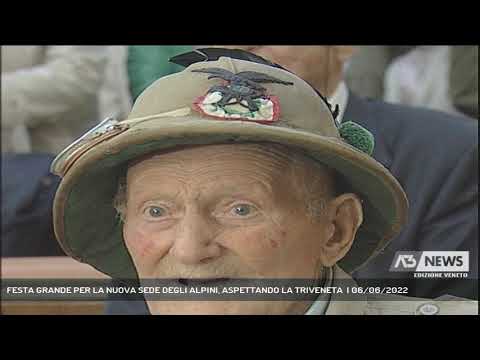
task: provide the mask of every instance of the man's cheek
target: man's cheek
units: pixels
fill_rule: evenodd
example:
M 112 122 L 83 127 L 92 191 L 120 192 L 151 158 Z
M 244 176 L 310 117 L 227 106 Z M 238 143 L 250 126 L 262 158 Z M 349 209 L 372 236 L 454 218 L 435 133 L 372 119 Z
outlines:
M 251 228 L 247 230 L 243 229 L 234 233 L 231 233 L 228 237 L 229 247 L 245 260 L 251 265 L 261 271 L 266 266 L 276 259 L 279 253 L 281 253 L 284 242 L 285 231 L 272 231 L 272 229 L 267 227 L 261 227 L 254 229 Z
M 237 249 L 243 253 L 252 254 L 258 253 L 262 253 L 276 247 L 277 243 L 273 243 L 268 235 L 268 230 L 264 228 L 260 227 L 258 228 L 239 228 L 232 232 L 228 231 L 230 232 L 222 235 L 227 239 L 228 246 Z
M 158 243 L 152 235 L 146 228 L 142 228 L 130 226 L 127 225 L 124 231 L 124 235 L 125 241 L 127 247 L 134 257 L 142 261 L 148 261 L 150 258 L 158 256 Z

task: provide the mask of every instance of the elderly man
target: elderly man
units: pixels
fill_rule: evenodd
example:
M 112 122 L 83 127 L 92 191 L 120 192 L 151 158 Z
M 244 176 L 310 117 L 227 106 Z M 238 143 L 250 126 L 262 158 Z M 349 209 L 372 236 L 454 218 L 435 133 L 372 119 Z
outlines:
M 240 279 L 310 279 L 323 288 L 358 289 L 348 274 L 366 263 L 380 252 L 406 221 L 407 200 L 401 187 L 388 170 L 370 156 L 373 149 L 373 138 L 367 130 L 352 122 L 337 125 L 329 105 L 304 81 L 290 72 L 262 64 L 222 57 L 216 61 L 194 63 L 181 73 L 159 79 L 143 92 L 126 121 L 106 121 L 60 154 L 52 166 L 53 171 L 63 177 L 54 205 L 55 232 L 66 253 L 116 278 L 137 278 L 142 285 L 153 279 L 168 279 L 181 288 L 191 288 L 199 279 L 202 284 L 226 286 Z M 259 298 L 248 301 L 203 301 L 199 298 L 173 302 L 146 296 L 149 313 L 156 314 L 425 314 L 477 313 L 476 302 L 459 299 L 451 301 L 426 301 L 421 299 L 363 293 L 348 301 L 332 293 L 309 300 L 274 301 Z

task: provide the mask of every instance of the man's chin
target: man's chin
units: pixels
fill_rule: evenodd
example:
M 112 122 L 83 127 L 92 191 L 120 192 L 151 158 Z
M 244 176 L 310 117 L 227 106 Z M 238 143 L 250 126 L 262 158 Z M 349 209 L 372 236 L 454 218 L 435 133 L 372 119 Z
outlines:
M 151 315 L 271 315 L 304 314 L 309 305 L 304 302 L 280 301 L 147 301 Z

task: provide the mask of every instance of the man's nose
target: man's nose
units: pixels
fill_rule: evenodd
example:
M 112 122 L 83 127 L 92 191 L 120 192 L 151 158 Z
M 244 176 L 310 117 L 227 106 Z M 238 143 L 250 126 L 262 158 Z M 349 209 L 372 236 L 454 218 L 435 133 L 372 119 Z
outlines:
M 206 216 L 196 212 L 190 212 L 182 219 L 179 225 L 174 243 L 170 252 L 179 262 L 190 265 L 204 262 L 219 256 L 221 251 L 220 245 L 215 242 L 215 225 L 210 222 Z

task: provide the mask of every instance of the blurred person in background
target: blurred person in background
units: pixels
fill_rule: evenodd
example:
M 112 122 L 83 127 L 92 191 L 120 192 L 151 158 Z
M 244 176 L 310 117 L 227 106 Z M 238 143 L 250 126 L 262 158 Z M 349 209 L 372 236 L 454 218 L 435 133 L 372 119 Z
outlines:
M 398 57 L 391 62 L 388 66 L 385 73 L 384 85 L 385 91 L 384 96 L 384 100 L 388 102 L 419 106 L 451 113 L 459 113 L 455 108 L 449 92 L 450 51 L 452 47 L 446 46 L 418 46 L 405 54 Z
M 359 50 L 348 63 L 345 70 L 345 78 L 348 85 L 354 92 L 366 98 L 383 99 L 388 102 L 424 107 L 456 114 L 464 114 L 474 119 L 478 119 L 478 46 L 361 46 Z
M 2 114 L 2 152 L 25 153 L 37 152 L 57 154 L 86 130 L 98 121 L 98 92 L 103 81 L 106 58 L 105 48 L 101 46 L 2 46 Z
M 473 118 L 478 119 L 478 46 L 452 46 L 450 57 L 449 93 L 455 108 Z
M 129 80 L 127 70 L 128 52 L 129 46 L 106 46 L 107 61 L 105 68 L 104 80 L 99 92 L 99 120 L 111 117 L 119 120 L 125 118 L 131 110 L 132 102 L 129 87 Z
M 2 173 L 2 256 L 47 256 L 64 255 L 62 251 L 54 239 L 51 210 L 58 179 L 49 172 L 49 166 L 54 156 L 99 120 L 98 94 L 103 82 L 107 56 L 105 46 L 1 46 L 1 91 Z
M 383 99 L 385 89 L 384 84 L 385 72 L 387 68 L 394 59 L 411 50 L 415 46 L 358 46 L 355 53 L 345 64 L 345 69 L 344 78 L 346 83 L 351 90 L 363 98 Z

